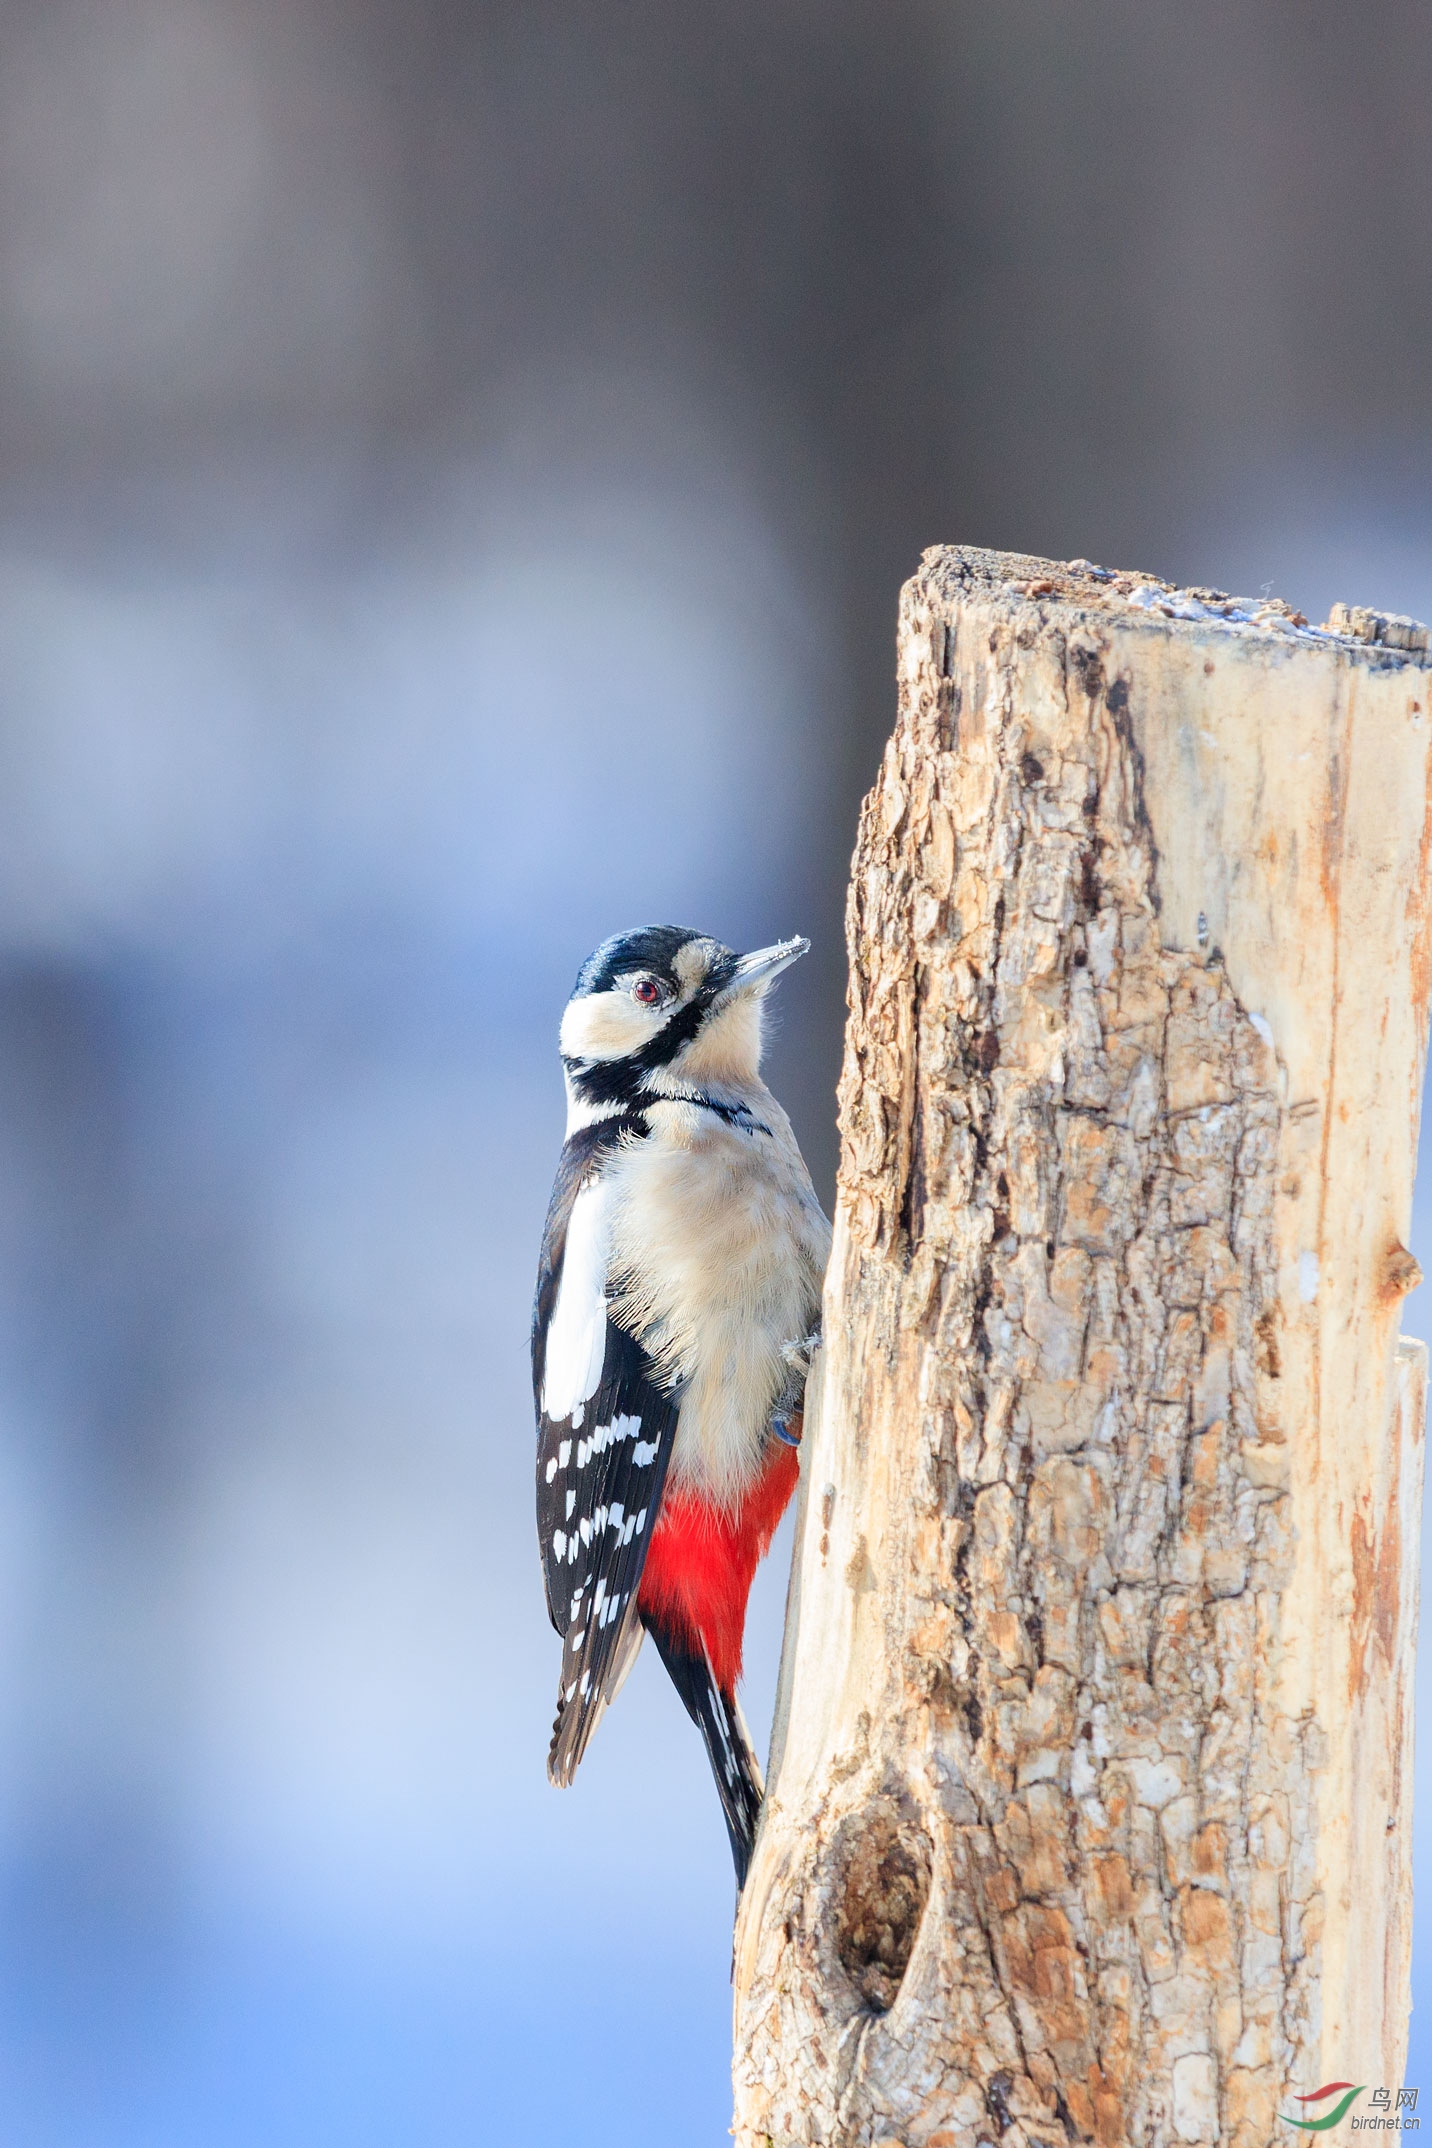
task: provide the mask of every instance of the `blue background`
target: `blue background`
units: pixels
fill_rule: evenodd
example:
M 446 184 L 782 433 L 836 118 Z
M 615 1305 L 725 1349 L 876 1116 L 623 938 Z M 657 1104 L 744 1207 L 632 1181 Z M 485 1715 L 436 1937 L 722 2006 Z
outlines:
M 554 1025 L 580 959 L 613 928 L 663 918 L 748 946 L 803 930 L 816 951 L 784 981 L 772 1070 L 828 1197 L 843 985 L 842 899 L 857 805 L 892 719 L 895 592 L 927 542 L 958 539 L 1103 560 L 1298 603 L 1316 620 L 1336 597 L 1432 617 L 1431 16 L 1418 4 L 941 3 L 454 5 L 353 0 L 18 0 L 0 10 L 0 2144 L 7 2148 L 449 2148 L 458 2143 L 719 2145 L 728 2123 L 730 1863 L 703 1757 L 654 1660 L 643 1660 L 567 1796 L 542 1780 L 556 1669 L 534 1558 L 525 1354 L 530 1282 L 561 1121 Z M 748 1709 L 770 1720 L 786 1541 L 754 1600 Z M 1432 1917 L 1421 1917 L 1411 2080 L 1432 2088 Z M 1422 1796 L 1417 1855 L 1432 1899 L 1432 1817 Z

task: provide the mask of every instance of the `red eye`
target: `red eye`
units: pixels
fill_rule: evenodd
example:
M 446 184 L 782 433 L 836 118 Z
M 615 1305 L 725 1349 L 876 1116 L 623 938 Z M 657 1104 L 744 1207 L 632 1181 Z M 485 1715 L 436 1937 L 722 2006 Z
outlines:
M 650 1006 L 656 1004 L 660 997 L 660 988 L 654 980 L 647 978 L 639 981 L 634 988 L 634 997 L 643 1004 Z

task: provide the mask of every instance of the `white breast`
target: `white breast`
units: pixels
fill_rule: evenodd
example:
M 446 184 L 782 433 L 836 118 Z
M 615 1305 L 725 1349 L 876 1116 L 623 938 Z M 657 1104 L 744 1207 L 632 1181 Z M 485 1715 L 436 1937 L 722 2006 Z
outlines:
M 762 1091 L 751 1110 L 770 1132 L 752 1133 L 729 1126 L 711 1112 L 673 1102 L 652 1109 L 653 1135 L 627 1152 L 613 1174 L 612 1267 L 616 1316 L 637 1329 L 664 1379 L 683 1388 L 669 1482 L 731 1505 L 739 1501 L 763 1462 L 771 1410 L 787 1375 L 781 1346 L 809 1335 L 817 1317 L 830 1234 L 787 1121 L 769 1093 Z

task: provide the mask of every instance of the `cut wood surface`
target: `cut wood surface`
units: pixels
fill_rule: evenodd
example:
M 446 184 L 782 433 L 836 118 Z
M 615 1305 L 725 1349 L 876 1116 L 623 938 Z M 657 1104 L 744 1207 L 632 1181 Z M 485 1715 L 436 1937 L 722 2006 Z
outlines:
M 1277 2114 L 1328 2080 L 1400 2085 L 1408 2015 L 1412 1686 L 1426 1353 L 1399 1340 L 1429 988 L 1429 637 L 1412 622 L 1339 608 L 1323 630 L 1288 612 L 1125 574 L 964 549 L 934 550 L 902 595 L 898 723 L 861 821 L 848 911 L 851 975 L 835 1242 L 802 1458 L 802 1506 L 767 1805 L 737 1928 L 736 2141 L 976 2148 L 976 2143 L 1264 2143 L 1295 2137 Z

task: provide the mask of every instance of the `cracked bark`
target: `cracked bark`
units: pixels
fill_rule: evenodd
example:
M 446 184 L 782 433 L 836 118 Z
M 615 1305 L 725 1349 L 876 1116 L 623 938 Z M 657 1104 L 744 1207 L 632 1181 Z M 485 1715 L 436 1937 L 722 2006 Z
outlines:
M 1079 567 L 951 548 L 930 553 L 901 598 L 898 725 L 862 816 L 849 902 L 851 977 L 835 1244 L 803 1452 L 802 1507 L 768 1798 L 736 1937 L 736 2140 L 932 2147 L 1273 2141 L 1283 2100 L 1335 2077 L 1399 2084 L 1405 2047 L 1410 1917 L 1410 1716 L 1426 1353 L 1399 1338 L 1430 971 L 1428 638 L 1409 622 L 1341 611 L 1317 633 L 1286 612 Z

